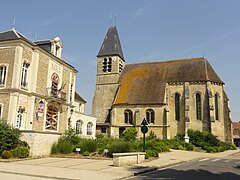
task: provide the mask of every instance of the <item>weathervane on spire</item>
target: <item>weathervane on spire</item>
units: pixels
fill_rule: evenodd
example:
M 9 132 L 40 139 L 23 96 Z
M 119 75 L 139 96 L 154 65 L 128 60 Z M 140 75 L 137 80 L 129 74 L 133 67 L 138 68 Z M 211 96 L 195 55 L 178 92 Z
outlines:
M 117 15 L 115 15 L 115 27 L 117 23 Z
M 16 24 L 15 19 L 14 17 L 13 21 L 13 25 L 12 29 L 15 29 L 15 22 Z
M 110 28 L 112 25 L 112 16 L 110 14 Z

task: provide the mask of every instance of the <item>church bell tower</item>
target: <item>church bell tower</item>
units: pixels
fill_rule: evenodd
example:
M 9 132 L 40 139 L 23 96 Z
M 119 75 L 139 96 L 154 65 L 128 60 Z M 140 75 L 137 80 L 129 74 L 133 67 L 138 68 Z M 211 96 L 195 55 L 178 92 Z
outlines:
M 93 99 L 92 110 L 93 115 L 97 117 L 97 131 L 101 131 L 103 133 L 107 133 L 110 125 L 110 115 L 113 102 L 119 86 L 119 77 L 123 69 L 124 65 L 124 58 L 119 37 L 116 26 L 110 26 L 97 56 L 97 64 L 96 85 L 95 94 Z

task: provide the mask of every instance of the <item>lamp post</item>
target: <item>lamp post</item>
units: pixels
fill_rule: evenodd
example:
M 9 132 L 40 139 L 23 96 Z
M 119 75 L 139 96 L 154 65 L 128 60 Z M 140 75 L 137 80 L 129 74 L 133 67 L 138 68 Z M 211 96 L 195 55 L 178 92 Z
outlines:
M 70 111 L 70 117 L 68 119 L 68 128 L 72 127 L 71 126 L 71 118 L 74 111 L 72 108 Z

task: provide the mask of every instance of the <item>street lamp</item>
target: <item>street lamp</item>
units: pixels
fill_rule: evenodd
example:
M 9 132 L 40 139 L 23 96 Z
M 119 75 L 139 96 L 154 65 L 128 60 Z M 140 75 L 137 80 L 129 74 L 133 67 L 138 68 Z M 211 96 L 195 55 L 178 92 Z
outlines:
M 71 126 L 71 118 L 74 111 L 72 108 L 70 111 L 70 117 L 68 119 L 68 128 L 72 127 Z

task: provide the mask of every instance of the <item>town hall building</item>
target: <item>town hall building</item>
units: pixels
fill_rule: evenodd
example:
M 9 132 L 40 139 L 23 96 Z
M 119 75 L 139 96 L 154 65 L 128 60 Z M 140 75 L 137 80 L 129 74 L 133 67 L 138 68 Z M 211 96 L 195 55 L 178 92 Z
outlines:
M 110 26 L 97 56 L 96 88 L 92 106 L 93 115 L 97 117 L 97 130 L 98 132 L 107 134 L 115 138 L 119 138 L 124 130 L 129 127 L 135 128 L 138 132 L 138 138 L 142 137 L 141 128 L 141 123 L 145 117 L 147 121 L 149 130 L 148 135 L 151 133 L 162 139 L 169 139 L 174 137 L 179 134 L 185 135 L 186 140 L 188 137 L 186 131 L 189 129 L 211 132 L 223 141 L 232 141 L 229 101 L 224 88 L 224 83 L 211 66 L 206 58 L 198 58 L 171 60 L 167 61 L 132 64 L 124 64 L 127 62 L 123 54 L 119 37 L 116 26 Z
M 89 138 L 95 138 L 96 122 L 96 118 L 89 115 L 85 114 L 85 105 L 86 101 L 75 91 L 77 70 L 61 57 L 63 47 L 61 39 L 57 37 L 53 39 L 40 41 L 31 41 L 13 28 L 13 29 L 4 32 L 0 32 L 0 118 L 7 121 L 12 127 L 20 129 L 22 133 L 22 140 L 27 141 L 30 147 L 30 155 L 34 156 L 49 155 L 52 144 L 57 141 L 59 137 L 63 134 L 70 128 L 74 128 L 79 136 Z

